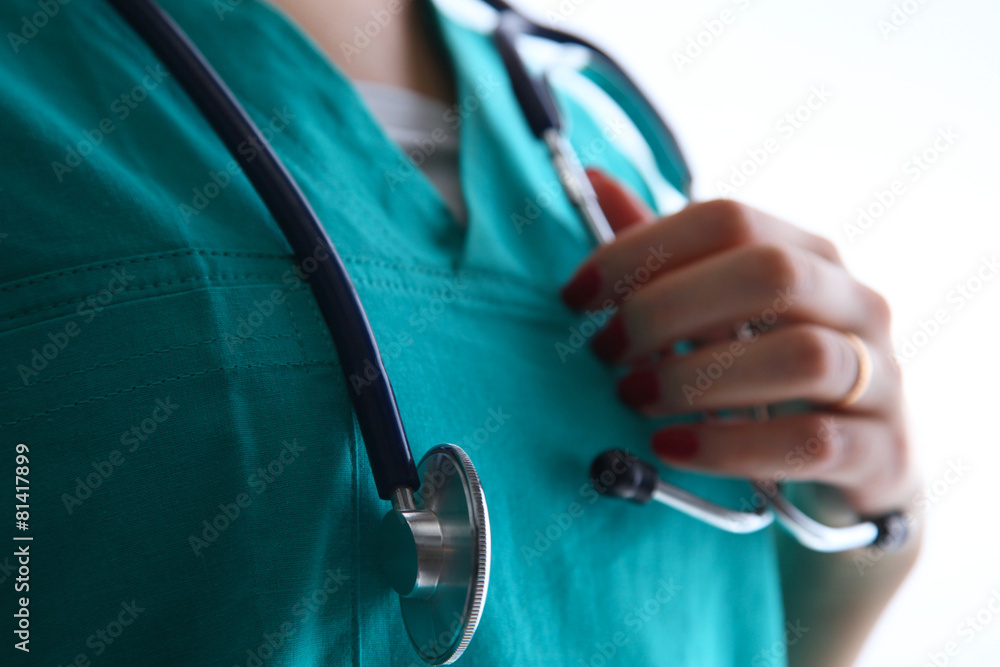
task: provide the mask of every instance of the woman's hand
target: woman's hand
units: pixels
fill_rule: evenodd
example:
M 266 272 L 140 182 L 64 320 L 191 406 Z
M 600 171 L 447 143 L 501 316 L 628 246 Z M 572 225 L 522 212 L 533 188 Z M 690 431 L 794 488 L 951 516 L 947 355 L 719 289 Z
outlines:
M 649 416 L 738 408 L 805 398 L 815 406 L 811 414 L 765 420 L 714 421 L 662 430 L 653 437 L 653 451 L 672 466 L 758 480 L 814 480 L 838 487 L 854 510 L 866 516 L 903 508 L 916 489 L 902 406 L 901 383 L 890 340 L 890 313 L 885 299 L 850 276 L 831 242 L 738 203 L 722 200 L 695 204 L 674 215 L 656 220 L 637 200 L 603 174 L 589 172 L 603 209 L 620 236 L 587 259 L 562 292 L 571 308 L 616 311 L 606 328 L 591 341 L 594 352 L 607 362 L 631 368 L 618 385 L 620 400 Z M 863 394 L 849 406 L 838 406 L 857 384 L 862 359 L 847 333 L 861 338 L 872 362 L 872 379 Z M 671 353 L 673 344 L 691 340 L 696 348 L 684 356 Z M 754 336 L 737 341 L 736 331 L 750 322 Z

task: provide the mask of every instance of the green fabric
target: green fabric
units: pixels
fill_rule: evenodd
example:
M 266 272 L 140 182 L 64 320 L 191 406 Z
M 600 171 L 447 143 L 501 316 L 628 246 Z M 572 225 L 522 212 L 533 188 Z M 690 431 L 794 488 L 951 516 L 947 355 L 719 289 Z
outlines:
M 388 505 L 377 496 L 328 332 L 276 226 L 243 176 L 226 171 L 230 158 L 174 79 L 157 74 L 156 58 L 103 1 L 77 0 L 61 5 L 36 34 L 25 28 L 45 2 L 18 0 L 0 4 L 0 152 L 0 449 L 10 482 L 16 442 L 30 447 L 30 664 L 201 665 L 414 665 L 395 598 L 377 570 L 373 531 Z M 621 445 L 647 455 L 653 424 L 620 405 L 614 397 L 615 373 L 584 349 L 560 356 L 557 342 L 572 347 L 586 322 L 560 305 L 557 290 L 590 249 L 582 225 L 557 191 L 548 159 L 523 122 L 489 38 L 444 19 L 442 26 L 459 80 L 463 181 L 471 214 L 467 230 L 457 225 L 430 184 L 383 135 L 345 78 L 287 20 L 258 1 L 170 0 L 164 4 L 211 61 L 258 123 L 272 126 L 274 146 L 326 225 L 368 310 L 416 457 L 443 440 L 463 445 L 475 461 L 488 496 L 493 532 L 493 574 L 481 627 L 461 665 L 781 665 L 782 610 L 772 534 L 733 537 L 666 508 L 599 499 L 586 484 L 588 462 L 601 449 Z M 735 506 L 750 493 L 746 483 L 665 471 L 667 479 Z M 28 664 L 12 646 L 12 556 L 0 561 L 7 634 L 0 664 Z M 576 111 L 574 142 L 585 152 L 599 127 Z M 635 176 L 606 149 L 591 160 L 628 180 Z

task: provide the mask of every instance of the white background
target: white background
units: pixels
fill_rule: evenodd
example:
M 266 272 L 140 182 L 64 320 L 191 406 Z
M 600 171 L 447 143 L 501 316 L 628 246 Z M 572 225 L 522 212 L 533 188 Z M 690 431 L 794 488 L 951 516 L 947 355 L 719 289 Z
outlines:
M 1000 253 L 1000 223 L 997 212 L 1000 94 L 1000 4 L 986 0 L 915 0 L 905 3 L 913 13 L 898 30 L 883 36 L 878 22 L 889 21 L 898 0 L 841 0 L 822 4 L 782 0 L 710 0 L 686 3 L 655 0 L 539 0 L 521 4 L 537 18 L 559 18 L 561 26 L 591 37 L 619 57 L 660 104 L 686 149 L 696 178 L 696 196 L 701 200 L 718 196 L 717 184 L 769 137 L 780 137 L 775 124 L 806 101 L 811 86 L 824 85 L 834 94 L 739 190 L 736 198 L 835 240 L 852 272 L 886 296 L 894 308 L 894 338 L 898 351 L 939 308 L 949 319 L 931 338 L 916 337 L 923 346 L 904 366 L 912 430 L 931 499 L 926 546 L 916 571 L 891 605 L 858 663 L 862 667 L 945 665 L 990 666 L 1000 665 L 1000 615 L 984 611 L 982 630 L 963 633 L 965 618 L 986 609 L 994 590 L 1000 601 L 1000 541 L 997 530 L 1000 451 L 996 429 L 1000 276 L 989 282 L 959 310 L 953 290 L 974 275 L 984 258 Z M 875 224 L 851 241 L 844 228 L 895 179 L 904 180 L 906 191 Z M 961 138 L 915 182 L 902 171 L 908 158 L 929 148 L 940 128 L 952 128 Z M 726 8 L 734 19 L 705 47 L 692 63 L 680 68 L 673 57 Z M 970 468 L 954 485 L 943 480 L 950 461 Z M 948 642 L 956 642 L 956 657 L 936 656 Z

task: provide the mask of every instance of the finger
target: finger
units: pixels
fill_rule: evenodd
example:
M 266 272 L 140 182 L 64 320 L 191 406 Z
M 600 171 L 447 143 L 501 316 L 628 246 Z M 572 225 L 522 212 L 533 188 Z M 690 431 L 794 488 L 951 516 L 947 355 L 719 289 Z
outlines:
M 669 346 L 673 341 L 695 339 L 748 319 L 755 327 L 770 329 L 776 323 L 810 322 L 871 337 L 882 335 L 888 328 L 890 313 L 885 301 L 870 289 L 857 282 L 841 267 L 794 246 L 758 245 L 739 247 L 670 273 L 644 288 L 621 307 L 606 329 L 593 339 L 593 350 L 608 362 L 633 362 Z
M 630 192 L 621 184 L 598 169 L 588 168 L 586 172 L 598 199 L 599 204 L 615 234 L 619 234 L 632 227 L 654 218 L 654 212 L 645 205 L 635 194 Z M 595 265 L 585 264 L 561 291 L 563 301 L 572 308 L 581 309 L 601 285 L 600 271 Z
M 815 325 L 795 325 L 746 340 L 710 345 L 687 354 L 665 357 L 622 378 L 618 385 L 618 393 L 623 402 L 651 416 L 655 416 L 727 408 L 737 408 L 802 399 L 817 403 L 834 405 L 843 400 L 859 380 L 861 361 L 848 336 L 842 332 Z M 890 412 L 898 403 L 901 391 L 898 374 L 894 372 L 891 355 L 866 343 L 872 366 L 872 375 L 866 390 L 848 410 L 855 412 Z
M 652 220 L 655 216 L 653 211 L 633 193 L 629 191 L 621 184 L 598 169 L 588 168 L 586 172 L 597 196 L 599 203 L 613 230 L 617 234 L 641 222 Z
M 598 248 L 575 273 L 563 293 L 573 297 L 566 302 L 576 309 L 595 308 L 610 300 L 616 303 L 627 301 L 640 288 L 658 276 L 703 258 L 737 247 L 763 243 L 779 243 L 804 249 L 836 264 L 840 263 L 839 255 L 831 242 L 794 226 L 740 204 L 726 199 L 691 205 L 678 213 L 643 225 L 634 225 L 626 230 L 611 244 Z
M 890 477 L 900 468 L 899 459 L 903 453 L 892 425 L 884 420 L 817 413 L 762 422 L 696 424 L 665 429 L 653 434 L 652 449 L 660 459 L 674 467 L 726 476 L 763 480 L 811 480 L 835 485 L 852 491 L 855 498 L 879 496 L 877 491 L 896 483 Z M 867 508 L 855 507 L 861 512 Z

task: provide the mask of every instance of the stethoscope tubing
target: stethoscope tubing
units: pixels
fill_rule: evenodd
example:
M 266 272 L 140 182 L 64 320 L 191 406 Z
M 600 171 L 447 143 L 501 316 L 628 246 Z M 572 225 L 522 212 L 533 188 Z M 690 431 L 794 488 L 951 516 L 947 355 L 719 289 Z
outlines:
M 493 34 L 495 43 L 511 82 L 511 86 L 531 130 L 540 140 L 545 130 L 562 130 L 557 106 L 544 77 L 532 77 L 518 53 L 515 42 L 520 36 L 528 35 L 564 45 L 580 47 L 589 54 L 591 62 L 582 73 L 623 107 L 627 104 L 633 112 L 633 120 L 643 119 L 635 124 L 648 145 L 654 149 L 654 157 L 663 175 L 671 174 L 681 193 L 690 199 L 692 175 L 679 142 L 667 123 L 637 82 L 606 52 L 591 42 L 569 33 L 536 23 L 519 12 L 504 0 L 482 0 L 498 12 L 498 22 Z M 666 159 L 666 153 L 676 156 L 675 160 Z M 656 154 L 656 148 L 661 146 L 665 149 Z
M 243 170 L 284 234 L 299 261 L 325 253 L 328 257 L 319 263 L 309 282 L 333 338 L 342 370 L 357 417 L 380 498 L 388 501 L 396 488 L 404 487 L 416 490 L 420 485 L 415 463 L 405 433 L 393 391 L 367 317 L 344 265 L 309 202 L 263 135 L 226 85 L 179 26 L 152 0 L 107 0 L 147 43 L 177 79 Z M 259 149 L 253 157 L 242 153 L 237 147 L 252 139 Z M 358 377 L 366 378 L 363 386 L 351 381 Z

